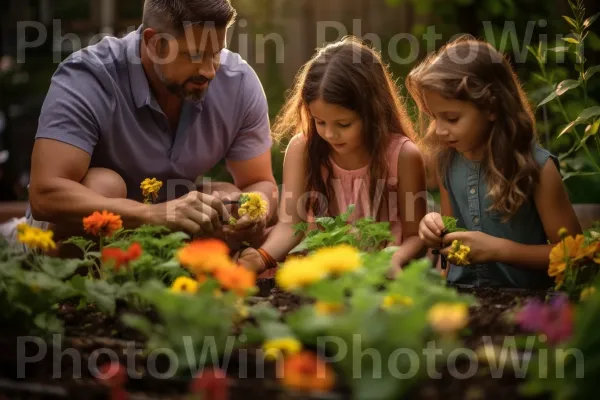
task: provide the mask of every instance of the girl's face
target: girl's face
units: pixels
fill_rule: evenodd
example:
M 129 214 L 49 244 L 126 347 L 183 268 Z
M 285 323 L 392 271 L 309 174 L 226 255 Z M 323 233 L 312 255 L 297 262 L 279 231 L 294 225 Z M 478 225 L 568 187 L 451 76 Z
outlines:
M 479 160 L 483 156 L 487 135 L 491 127 L 491 122 L 495 120 L 495 115 L 477 108 L 472 102 L 446 98 L 437 92 L 429 90 L 424 91 L 424 99 L 427 109 L 431 112 L 432 116 L 435 120 L 436 134 L 442 143 L 449 147 L 453 147 L 468 158 L 474 160 Z
M 315 123 L 319 136 L 329 143 L 334 152 L 340 155 L 346 155 L 362 148 L 363 146 L 363 124 L 359 114 L 353 111 L 338 105 L 324 102 L 320 98 L 309 104 L 309 109 Z

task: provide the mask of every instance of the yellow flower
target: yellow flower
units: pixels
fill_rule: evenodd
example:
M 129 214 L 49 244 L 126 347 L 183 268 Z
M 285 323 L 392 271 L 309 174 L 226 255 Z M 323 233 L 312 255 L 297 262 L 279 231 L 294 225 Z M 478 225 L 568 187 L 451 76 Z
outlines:
M 329 247 L 318 250 L 310 257 L 313 261 L 315 263 L 319 264 L 326 273 L 337 274 L 354 271 L 361 267 L 361 260 L 359 251 L 354 247 L 347 245 L 339 245 L 334 247 Z
M 285 262 L 285 264 L 276 272 L 276 282 L 279 287 L 288 291 L 307 286 L 323 279 L 327 274 L 321 269 L 319 264 L 312 262 L 308 256 L 307 258 L 292 258 Z
M 235 304 L 235 306 L 238 316 L 242 319 L 246 319 L 249 315 L 249 310 L 247 306 L 245 304 L 243 298 L 239 297 Z
M 564 227 L 563 227 L 559 229 L 558 233 L 560 238 L 562 239 L 566 238 L 569 234 L 568 235 L 568 230 Z
M 191 278 L 185 277 L 178 277 L 174 282 L 171 287 L 171 291 L 175 293 L 184 293 L 195 294 L 197 291 L 199 283 Z
M 19 224 L 17 228 L 17 237 L 19 241 L 27 246 L 31 249 L 36 249 L 46 251 L 57 248 L 53 238 L 53 231 L 45 231 L 39 228 L 33 227 L 26 224 Z
M 158 180 L 155 178 L 149 179 L 151 178 L 147 178 L 141 183 L 140 188 L 142 189 L 142 193 L 145 199 L 145 202 L 151 202 L 150 197 L 155 201 L 156 201 L 158 193 L 162 186 L 163 185 L 162 181 Z
M 580 301 L 585 301 L 591 297 L 596 292 L 596 288 L 594 287 L 588 287 L 584 289 L 583 289 L 580 295 Z
M 253 193 L 246 193 L 240 196 L 241 205 L 238 211 L 238 215 L 241 217 L 248 215 L 251 220 L 255 221 L 263 218 L 267 215 L 268 209 L 268 204 L 263 198 L 261 194 L 252 192 Z
M 557 284 L 556 288 L 558 288 L 562 285 L 564 278 L 564 272 L 568 265 L 582 258 L 592 256 L 596 249 L 596 245 L 594 244 L 584 247 L 584 243 L 585 237 L 582 235 L 577 235 L 575 238 L 568 236 L 558 243 L 553 247 L 549 256 L 549 265 L 548 274 L 550 277 L 554 277 Z
M 462 244 L 457 240 L 452 241 L 452 246 L 448 255 L 448 261 L 455 265 L 462 266 L 466 266 L 470 264 L 468 257 L 471 249 L 467 246 Z
M 382 308 L 387 309 L 388 309 L 395 305 L 402 305 L 409 306 L 413 304 L 413 300 L 411 297 L 399 295 L 400 294 L 392 294 L 384 297 L 382 305 Z
M 442 334 L 452 333 L 465 327 L 468 322 L 468 306 L 463 303 L 438 303 L 431 308 L 428 313 L 428 321 L 434 330 Z
M 302 344 L 296 339 L 289 337 L 284 337 L 266 341 L 262 347 L 265 354 L 265 359 L 275 359 L 282 355 L 287 355 L 285 356 L 293 355 L 299 353 L 302 349 Z
M 340 303 L 318 301 L 314 304 L 315 310 L 316 312 L 321 315 L 328 315 L 336 313 L 342 311 L 344 306 Z

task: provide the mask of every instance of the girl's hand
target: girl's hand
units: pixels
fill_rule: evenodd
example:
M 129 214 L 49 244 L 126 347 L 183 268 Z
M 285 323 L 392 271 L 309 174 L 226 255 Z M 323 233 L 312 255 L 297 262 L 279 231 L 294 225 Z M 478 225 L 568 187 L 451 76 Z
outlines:
M 256 249 L 252 248 L 247 248 L 240 253 L 236 258 L 238 263 L 243 266 L 257 273 L 260 273 L 266 270 L 266 266 L 262 257 Z
M 479 231 L 467 231 L 465 232 L 456 232 L 446 234 L 443 239 L 444 248 L 440 252 L 445 256 L 447 256 L 454 240 L 458 240 L 470 248 L 468 259 L 471 264 L 485 263 L 495 261 L 500 239 Z
M 442 247 L 442 232 L 445 228 L 442 217 L 439 213 L 433 212 L 426 215 L 421 221 L 419 227 L 419 237 L 428 247 L 433 248 L 438 248 Z

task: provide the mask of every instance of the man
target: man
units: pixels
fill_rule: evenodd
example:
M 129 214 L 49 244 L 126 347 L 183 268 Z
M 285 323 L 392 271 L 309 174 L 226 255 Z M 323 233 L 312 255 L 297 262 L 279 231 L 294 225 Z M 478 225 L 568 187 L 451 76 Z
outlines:
M 126 227 L 134 227 L 144 224 L 163 225 L 195 235 L 220 236 L 229 229 L 238 241 L 258 237 L 266 219 L 255 222 L 243 219 L 237 224 L 237 236 L 226 224 L 230 213 L 223 200 L 238 197 L 240 192 L 260 192 L 269 204 L 268 219 L 276 211 L 277 189 L 271 167 L 271 144 L 267 104 L 263 89 L 253 69 L 236 54 L 226 49 L 226 31 L 235 19 L 236 12 L 228 0 L 145 0 L 142 27 L 122 38 L 107 38 L 72 55 L 59 66 L 54 76 L 42 110 L 32 156 L 29 223 L 53 229 L 59 239 L 81 232 L 82 218 L 97 210 L 105 209 L 121 216 Z M 235 184 L 207 184 L 197 190 L 193 182 L 224 158 Z M 144 204 L 139 184 L 146 178 L 156 178 L 164 182 L 156 204 Z

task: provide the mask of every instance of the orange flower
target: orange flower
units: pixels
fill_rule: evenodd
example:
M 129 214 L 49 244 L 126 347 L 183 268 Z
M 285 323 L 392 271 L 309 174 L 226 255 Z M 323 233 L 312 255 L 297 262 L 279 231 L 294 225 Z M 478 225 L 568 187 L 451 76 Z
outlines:
M 142 249 L 139 243 L 135 242 L 126 250 L 118 248 L 105 247 L 102 251 L 102 261 L 105 262 L 112 260 L 114 263 L 114 267 L 116 271 L 120 270 L 121 266 L 127 265 L 130 262 L 140 257 L 142 253 Z
M 549 266 L 548 275 L 555 278 L 557 284 L 561 285 L 564 278 L 564 273 L 568 260 L 574 259 L 577 254 L 578 249 L 576 241 L 572 236 L 568 236 L 562 241 L 556 244 L 552 249 L 549 258 Z
M 177 252 L 177 257 L 180 263 L 187 268 L 198 275 L 205 273 L 211 273 L 217 268 L 231 265 L 231 261 L 229 257 L 229 248 L 223 241 L 216 239 L 199 239 L 188 244 Z
M 549 258 L 549 266 L 548 275 L 554 278 L 559 288 L 562 284 L 564 279 L 564 272 L 568 264 L 570 264 L 583 258 L 592 257 L 596 251 L 597 247 L 597 244 L 592 244 L 584 247 L 585 237 L 582 235 L 577 235 L 576 237 L 570 236 L 565 237 L 564 240 L 556 244 L 551 251 Z
M 94 235 L 105 236 L 111 236 L 118 230 L 122 228 L 122 222 L 121 217 L 105 210 L 101 212 L 96 211 L 88 217 L 83 218 L 83 226 L 86 232 Z
M 305 351 L 292 355 L 285 358 L 283 363 L 278 364 L 280 369 L 278 376 L 281 376 L 283 385 L 291 389 L 302 391 L 320 391 L 325 392 L 329 391 L 333 388 L 335 381 L 334 373 L 330 367 L 317 357 L 317 355 L 309 351 Z
M 582 258 L 593 257 L 597 249 L 597 244 L 593 243 L 585 247 L 583 246 L 584 242 L 585 239 L 583 235 L 577 235 L 576 242 L 578 246 L 577 248 L 578 250 L 574 260 L 578 260 Z
M 254 287 L 256 280 L 256 273 L 243 267 L 231 265 L 215 269 L 214 273 L 215 277 L 223 288 L 233 291 L 239 296 L 244 296 L 248 290 Z

